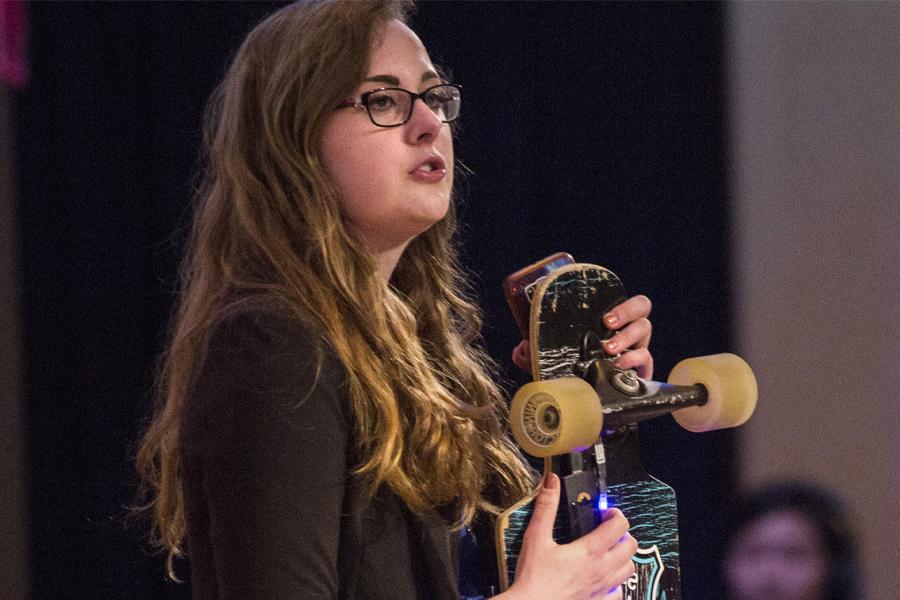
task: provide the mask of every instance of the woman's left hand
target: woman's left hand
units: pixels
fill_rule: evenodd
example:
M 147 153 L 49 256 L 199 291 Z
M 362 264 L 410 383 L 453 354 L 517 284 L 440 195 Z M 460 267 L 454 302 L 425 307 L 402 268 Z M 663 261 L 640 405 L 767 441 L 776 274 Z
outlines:
M 637 295 L 618 305 L 604 316 L 604 324 L 616 333 L 604 342 L 604 348 L 608 355 L 620 355 L 616 360 L 616 366 L 623 369 L 634 369 L 640 378 L 651 379 L 653 374 L 653 359 L 648 348 L 652 332 L 652 326 L 649 320 L 652 304 L 646 296 Z M 513 349 L 512 357 L 513 363 L 524 370 L 530 372 L 530 343 L 524 340 Z

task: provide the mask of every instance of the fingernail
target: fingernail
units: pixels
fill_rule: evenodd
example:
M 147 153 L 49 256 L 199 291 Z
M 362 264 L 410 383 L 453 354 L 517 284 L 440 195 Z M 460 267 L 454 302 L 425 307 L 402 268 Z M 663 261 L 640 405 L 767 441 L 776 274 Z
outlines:
M 612 313 L 611 313 L 607 315 L 606 314 L 605 319 L 606 323 L 610 326 L 614 326 L 618 321 L 618 316 Z
M 556 489 L 558 486 L 558 478 L 551 474 L 544 478 L 544 485 L 545 489 Z
M 605 347 L 608 352 L 613 352 L 617 349 L 618 345 L 618 343 L 610 340 L 610 341 L 603 342 Z

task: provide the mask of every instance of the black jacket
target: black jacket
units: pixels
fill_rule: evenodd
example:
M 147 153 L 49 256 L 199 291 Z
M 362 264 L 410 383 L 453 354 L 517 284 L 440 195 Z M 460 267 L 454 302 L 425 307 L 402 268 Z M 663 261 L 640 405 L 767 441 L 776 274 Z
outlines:
M 359 477 L 350 471 L 356 464 L 353 415 L 345 370 L 328 345 L 310 327 L 273 309 L 254 308 L 226 317 L 214 328 L 208 352 L 186 396 L 181 429 L 183 489 L 187 527 L 187 550 L 191 563 L 193 598 L 197 600 L 390 599 L 457 600 L 459 534 L 449 531 L 447 519 L 436 513 L 420 516 L 412 514 L 398 497 L 383 489 L 370 502 Z

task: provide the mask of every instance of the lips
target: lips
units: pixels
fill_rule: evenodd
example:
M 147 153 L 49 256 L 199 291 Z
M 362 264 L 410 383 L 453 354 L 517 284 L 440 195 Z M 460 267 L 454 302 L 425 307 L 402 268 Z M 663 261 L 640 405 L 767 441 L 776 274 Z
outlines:
M 436 182 L 441 180 L 446 176 L 447 172 L 443 159 L 437 156 L 430 156 L 416 164 L 410 172 L 415 179 L 427 182 Z

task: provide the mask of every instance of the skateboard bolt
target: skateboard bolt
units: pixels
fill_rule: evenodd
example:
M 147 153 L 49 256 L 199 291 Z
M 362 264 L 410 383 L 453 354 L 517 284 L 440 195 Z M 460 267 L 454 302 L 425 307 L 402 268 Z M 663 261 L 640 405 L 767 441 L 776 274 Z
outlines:
M 614 374 L 612 378 L 612 384 L 619 391 L 628 395 L 636 395 L 641 391 L 640 382 L 635 371 L 631 369 L 624 371 L 619 371 Z
M 558 410 L 552 406 L 548 406 L 543 412 L 541 416 L 542 423 L 547 430 L 552 431 L 556 430 L 559 426 L 560 416 Z

